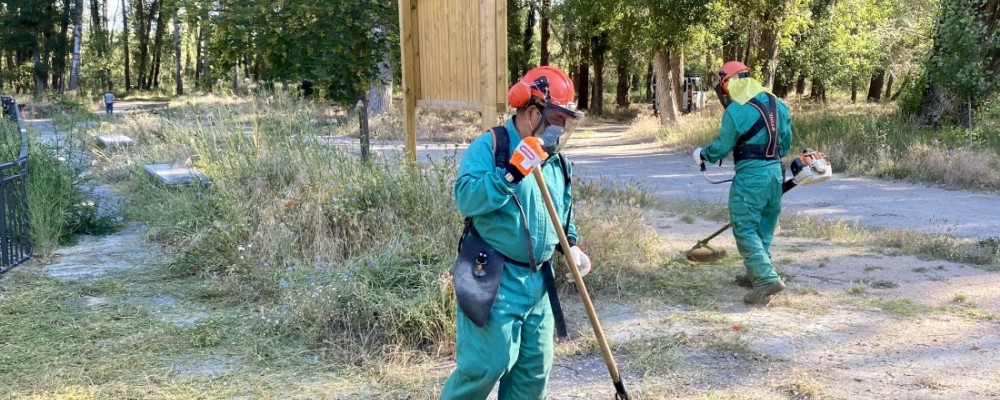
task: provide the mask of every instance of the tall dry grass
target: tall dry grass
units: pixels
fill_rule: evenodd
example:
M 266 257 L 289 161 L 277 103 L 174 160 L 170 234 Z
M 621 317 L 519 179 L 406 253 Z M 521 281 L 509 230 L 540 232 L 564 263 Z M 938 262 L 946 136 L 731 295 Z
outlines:
M 178 276 L 201 275 L 220 285 L 228 295 L 263 309 L 253 326 L 262 333 L 297 338 L 348 360 L 362 363 L 413 350 L 435 352 L 447 347 L 454 334 L 454 303 L 449 273 L 462 222 L 451 197 L 457 163 L 451 158 L 422 164 L 419 168 L 406 168 L 399 157 L 388 156 L 363 164 L 352 147 L 329 145 L 311 122 L 317 111 L 295 99 L 253 98 L 242 104 L 197 104 L 183 113 L 126 116 L 123 127 L 140 145 L 102 158 L 102 168 L 129 192 L 131 218 L 148 222 L 150 238 L 176 251 L 170 270 Z M 621 290 L 613 282 L 625 269 L 642 282 L 640 275 L 661 264 L 655 235 L 644 226 L 640 203 L 614 202 L 582 188 L 577 208 L 582 242 L 602 264 L 592 277 L 598 295 Z M 211 186 L 164 188 L 143 173 L 140 166 L 153 163 L 181 163 L 187 161 L 213 178 Z

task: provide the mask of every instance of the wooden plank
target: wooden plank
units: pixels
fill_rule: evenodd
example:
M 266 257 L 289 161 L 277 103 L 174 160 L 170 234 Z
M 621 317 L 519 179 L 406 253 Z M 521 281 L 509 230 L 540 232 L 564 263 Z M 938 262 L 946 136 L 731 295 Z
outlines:
M 497 118 L 496 108 L 493 100 L 496 95 L 496 78 L 497 72 L 496 47 L 497 43 L 496 34 L 497 16 L 495 10 L 495 0 L 479 0 L 479 6 L 481 41 L 480 39 L 481 96 L 482 118 L 481 125 L 483 132 L 496 124 Z
M 462 111 L 462 110 L 473 111 L 481 111 L 483 107 L 481 103 L 477 102 L 459 101 L 435 100 L 417 100 L 417 106 L 421 108 Z
M 405 134 L 405 148 L 406 158 L 411 164 L 416 164 L 416 108 L 417 88 L 419 84 L 418 64 L 416 43 L 418 38 L 415 31 L 414 17 L 415 11 L 415 0 L 399 0 L 400 29 L 402 82 L 403 96 L 403 118 Z
M 421 52 L 417 58 L 418 64 L 418 69 L 422 74 L 422 79 L 419 83 L 419 88 L 421 95 L 416 99 L 429 98 L 435 98 L 435 94 L 432 87 L 428 87 L 428 83 L 433 82 L 435 60 L 433 55 L 435 50 L 433 43 L 437 40 L 434 36 L 435 31 L 432 26 L 426 26 L 419 30 L 418 23 L 414 23 L 415 28 L 414 33 L 420 34 L 416 38 Z M 433 22 L 433 5 L 434 0 L 413 0 L 416 7 L 415 14 L 419 20 L 419 15 L 426 15 L 425 23 Z
M 495 25 L 496 27 L 496 63 L 497 68 L 496 79 L 496 92 L 495 97 L 497 112 L 505 112 L 507 108 L 506 97 L 507 89 L 509 88 L 508 55 L 507 8 L 507 2 L 503 0 L 494 0 L 496 9 Z

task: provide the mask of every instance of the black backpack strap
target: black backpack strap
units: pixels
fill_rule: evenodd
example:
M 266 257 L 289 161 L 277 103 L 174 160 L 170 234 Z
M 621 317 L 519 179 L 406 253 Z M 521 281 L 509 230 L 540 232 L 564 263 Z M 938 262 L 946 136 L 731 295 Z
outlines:
M 501 126 L 489 129 L 492 139 L 495 165 L 502 168 L 506 166 L 509 161 L 510 153 L 510 140 L 505 127 Z M 461 244 L 467 235 L 471 233 L 478 235 L 478 233 L 474 233 L 475 228 L 471 217 L 465 217 L 463 231 L 459 241 L 458 253 L 461 253 Z M 518 207 L 521 207 L 518 201 Z M 523 209 L 522 214 L 523 217 Z
M 508 132 L 504 126 L 500 126 L 489 129 L 493 137 L 493 146 L 495 166 L 501 168 L 505 168 L 509 162 L 510 154 L 510 140 Z
M 760 113 L 761 117 L 745 132 L 739 137 L 736 143 L 734 155 L 735 161 L 739 161 L 743 159 L 780 159 L 778 150 L 780 146 L 777 127 L 777 100 L 775 96 L 766 92 L 769 104 L 765 104 L 756 98 L 752 98 L 748 103 L 754 107 Z M 766 145 L 761 145 L 751 146 L 746 143 L 762 129 L 766 129 L 768 136 L 768 141 Z

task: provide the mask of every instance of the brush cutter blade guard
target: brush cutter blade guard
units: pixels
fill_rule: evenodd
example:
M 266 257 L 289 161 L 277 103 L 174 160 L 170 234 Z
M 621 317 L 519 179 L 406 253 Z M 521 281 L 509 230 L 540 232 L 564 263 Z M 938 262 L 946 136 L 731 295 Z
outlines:
M 712 262 L 720 260 L 726 257 L 727 253 L 725 249 L 716 249 L 707 245 L 696 246 L 685 253 L 687 260 L 695 262 Z

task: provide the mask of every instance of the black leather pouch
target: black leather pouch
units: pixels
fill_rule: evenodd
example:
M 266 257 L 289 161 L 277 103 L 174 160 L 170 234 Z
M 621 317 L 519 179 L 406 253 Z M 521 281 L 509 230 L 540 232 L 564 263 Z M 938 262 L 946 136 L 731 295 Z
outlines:
M 463 312 L 479 327 L 483 327 L 486 323 L 497 294 L 504 265 L 504 258 L 502 254 L 495 250 L 479 237 L 473 234 L 466 234 L 463 239 L 459 250 L 459 254 L 451 270 L 457 301 Z

